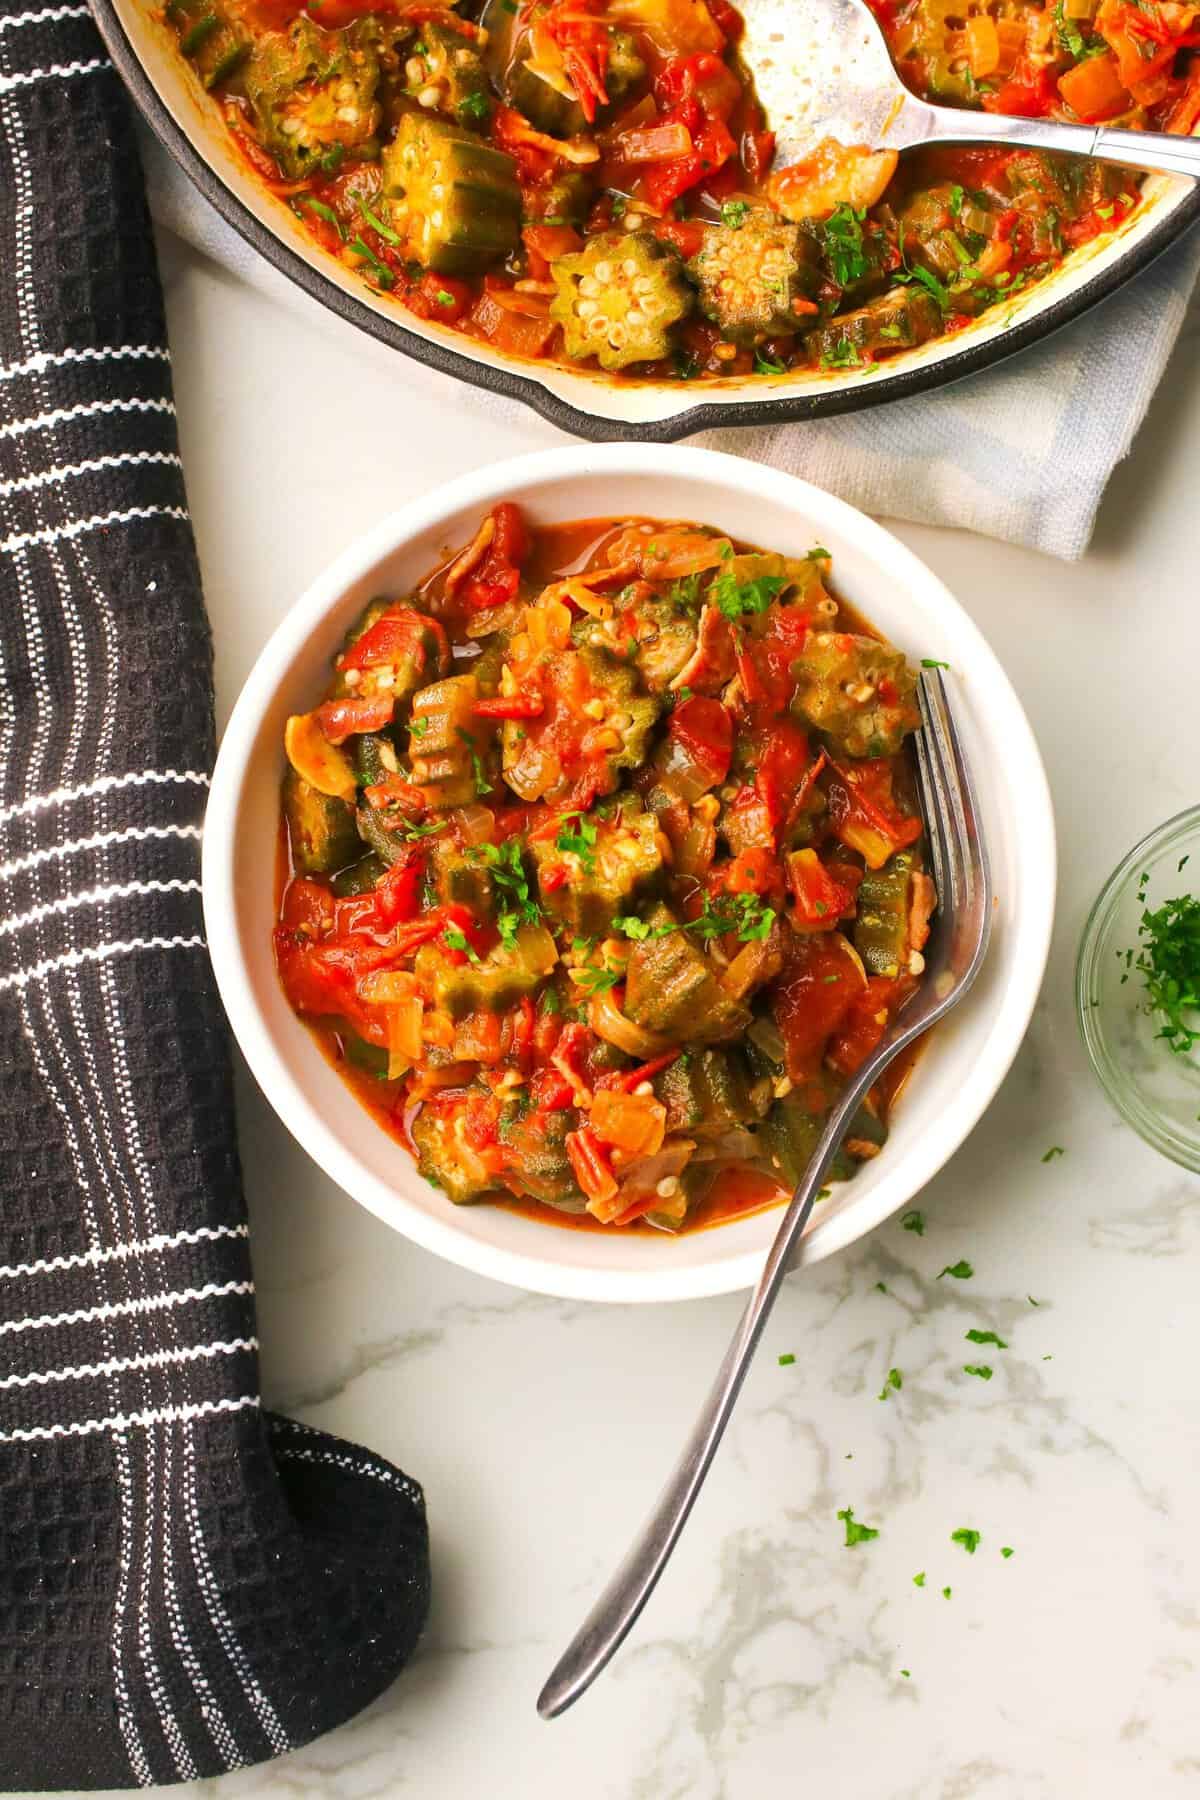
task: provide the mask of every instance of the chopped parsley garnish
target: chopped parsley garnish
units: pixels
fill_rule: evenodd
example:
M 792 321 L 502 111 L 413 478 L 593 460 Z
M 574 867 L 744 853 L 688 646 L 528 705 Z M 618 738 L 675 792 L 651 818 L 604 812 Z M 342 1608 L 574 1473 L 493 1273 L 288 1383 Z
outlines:
M 758 614 L 766 611 L 771 602 L 787 584 L 785 577 L 765 576 L 743 583 L 737 582 L 730 570 L 724 570 L 712 581 L 707 597 L 731 621 L 747 614 Z
M 795 1363 L 796 1359 L 794 1353 L 783 1353 L 778 1356 L 778 1362 L 779 1366 L 789 1366 Z
M 768 937 L 778 915 L 758 895 L 749 893 L 722 896 L 714 902 L 712 895 L 706 895 L 702 913 L 685 928 L 695 932 L 704 942 L 736 932 L 739 941 L 745 943 L 764 940 Z
M 868 270 L 868 260 L 863 251 L 863 222 L 866 217 L 866 209 L 855 209 L 844 202 L 835 209 L 823 226 L 823 241 L 832 279 L 843 289 L 864 276 Z
M 336 230 L 340 239 L 345 242 L 345 233 L 337 214 L 325 203 L 311 195 L 305 194 L 298 198 L 297 205 L 303 206 Z
M 841 336 L 832 351 L 821 355 L 821 366 L 825 368 L 852 368 L 860 366 L 862 360 L 856 347 L 847 337 Z
M 428 718 L 411 719 L 408 728 L 410 738 L 422 739 L 428 731 L 430 722 Z
M 487 779 L 482 760 L 476 747 L 476 742 L 469 732 L 459 726 L 456 733 L 468 747 L 472 767 L 476 797 L 481 798 L 493 792 L 493 786 Z
M 1041 1161 L 1045 1164 L 1065 1154 L 1064 1147 L 1057 1145 L 1053 1145 L 1042 1156 Z
M 961 185 L 955 183 L 951 188 L 948 204 L 951 212 L 956 218 L 961 216 L 964 198 L 964 191 Z
M 976 1530 L 969 1528 L 961 1528 L 951 1533 L 951 1541 L 962 1545 L 969 1554 L 974 1554 L 981 1540 L 981 1534 Z
M 884 1382 L 878 1397 L 880 1401 L 886 1400 L 892 1390 L 900 1390 L 904 1384 L 901 1372 L 895 1368 L 891 1368 Z
M 1004 1559 L 1009 1559 L 1014 1553 L 1013 1547 L 1009 1546 L 1002 1546 L 1000 1553 Z
M 594 996 L 609 992 L 623 979 L 623 971 L 605 968 L 586 968 L 575 972 L 578 983 L 589 996 Z
M 515 949 L 517 928 L 522 924 L 539 922 L 542 917 L 540 905 L 531 892 L 519 840 L 513 836 L 499 846 L 490 843 L 480 846 L 474 854 L 486 864 L 493 883 L 512 903 L 498 912 L 497 926 L 505 947 L 510 950 Z
M 555 841 L 555 848 L 565 854 L 572 854 L 578 858 L 585 873 L 591 873 L 595 866 L 595 847 L 597 836 L 597 824 L 579 811 L 563 815 Z
M 721 208 L 721 219 L 723 224 L 732 229 L 738 229 L 743 224 L 750 209 L 748 202 L 741 200 L 732 200 L 724 203 Z
M 923 1588 L 926 1583 L 926 1573 L 922 1571 L 913 1576 L 913 1585 L 919 1588 Z
M 879 1537 L 879 1530 L 855 1521 L 852 1507 L 847 1507 L 838 1511 L 837 1519 L 845 1524 L 845 1547 L 850 1547 Z
M 1144 908 L 1138 931 L 1140 942 L 1134 967 L 1142 975 L 1147 996 L 1146 1011 L 1159 1015 L 1163 1022 L 1155 1037 L 1163 1040 L 1174 1055 L 1187 1055 L 1200 1040 L 1200 945 L 1200 900 L 1187 894 L 1167 901 L 1154 910 Z M 1144 899 L 1145 877 L 1139 898 Z
M 925 1219 L 923 1213 L 916 1208 L 906 1213 L 902 1219 L 902 1228 L 922 1237 L 925 1231 Z
M 455 926 L 446 926 L 442 934 L 444 941 L 449 948 L 464 953 L 472 963 L 479 964 L 481 959 L 476 951 L 460 928 Z
M 902 282 L 916 281 L 925 287 L 943 311 L 948 310 L 950 306 L 950 294 L 945 285 L 928 269 L 921 265 L 912 265 L 896 273 L 895 280 Z
M 455 298 L 451 293 L 444 289 L 439 289 L 435 295 L 435 299 L 438 304 L 444 307 L 451 307 L 455 305 Z
M 755 350 L 753 362 L 753 373 L 760 375 L 778 375 L 786 372 L 786 365 L 781 361 L 767 357 L 759 350 Z
M 658 939 L 672 934 L 681 928 L 674 924 L 653 927 L 636 916 L 622 915 L 614 918 L 613 926 L 632 941 L 641 942 Z
M 996 1347 L 1005 1349 L 1009 1347 L 1006 1341 L 990 1330 L 981 1330 L 972 1327 L 965 1334 L 966 1340 L 979 1345 L 992 1345 Z
M 948 1275 L 955 1279 L 962 1280 L 973 1278 L 974 1270 L 970 1262 L 965 1259 L 960 1259 L 956 1264 L 945 1266 L 936 1279 L 941 1279 Z
M 360 198 L 358 202 L 359 210 L 366 221 L 383 239 L 394 247 L 399 247 L 401 239 L 395 231 L 378 217 L 364 199 Z
M 562 1003 L 559 993 L 552 987 L 547 987 L 542 993 L 539 1000 L 539 1011 L 544 1015 L 554 1016 L 562 1013 Z
M 951 666 L 949 663 L 930 658 L 923 658 L 921 661 L 921 667 L 926 669 L 937 670 L 950 670 Z
M 701 576 L 698 571 L 673 582 L 667 593 L 666 599 L 674 606 L 689 611 L 695 611 L 700 603 L 700 588 Z M 690 690 L 682 690 L 677 699 L 685 692 L 690 696 Z
M 695 378 L 700 371 L 700 362 L 698 357 L 692 352 L 677 347 L 673 354 L 673 369 L 677 378 L 685 381 Z M 620 216 L 616 211 L 614 202 L 614 219 Z
M 478 91 L 467 95 L 458 103 L 457 110 L 460 117 L 476 124 L 485 123 L 491 116 L 491 103 L 485 93 Z
M 831 560 L 831 552 L 823 546 L 819 545 L 815 545 L 806 553 L 805 560 L 817 561 L 820 560 Z
M 414 824 L 403 827 L 396 834 L 404 841 L 414 841 L 435 835 L 446 829 L 447 823 L 446 819 L 442 819 L 422 824 Z
M 982 1364 L 978 1365 L 963 1365 L 963 1373 L 988 1381 L 992 1379 L 994 1371 L 990 1365 Z
M 379 287 L 386 291 L 393 287 L 395 279 L 393 272 L 381 261 L 360 236 L 356 236 L 350 242 L 348 247 L 367 262 Z

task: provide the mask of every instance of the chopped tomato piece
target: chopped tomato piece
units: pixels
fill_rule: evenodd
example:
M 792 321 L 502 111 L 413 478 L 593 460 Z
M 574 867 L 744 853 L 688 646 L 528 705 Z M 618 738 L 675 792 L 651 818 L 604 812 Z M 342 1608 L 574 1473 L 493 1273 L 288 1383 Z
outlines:
M 353 735 L 380 731 L 392 722 L 395 704 L 393 695 L 386 693 L 371 697 L 339 699 L 327 702 L 318 708 L 315 716 L 323 734 L 330 744 L 339 745 Z
M 591 1129 L 585 1126 L 566 1134 L 565 1145 L 577 1181 L 588 1202 L 588 1210 L 594 1212 L 615 1197 L 618 1187 L 608 1155 Z

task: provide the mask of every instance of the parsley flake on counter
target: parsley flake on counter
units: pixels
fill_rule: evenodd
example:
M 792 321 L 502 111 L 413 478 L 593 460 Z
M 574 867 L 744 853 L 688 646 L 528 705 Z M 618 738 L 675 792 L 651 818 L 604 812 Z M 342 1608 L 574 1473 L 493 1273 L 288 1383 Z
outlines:
M 778 1356 L 778 1362 L 779 1366 L 789 1366 L 795 1363 L 797 1357 L 792 1353 L 783 1353 Z
M 912 1578 L 914 1587 L 922 1588 L 926 1585 L 926 1573 L 923 1571 L 918 1573 Z
M 943 1598 L 950 1599 L 952 1594 L 952 1589 L 949 1585 L 942 1589 Z
M 837 1519 L 845 1524 L 845 1547 L 850 1547 L 879 1537 L 879 1530 L 855 1521 L 852 1507 L 847 1507 L 838 1511 Z
M 907 1669 L 901 1669 L 900 1672 L 901 1676 L 905 1678 L 911 1678 L 911 1672 Z
M 1035 1307 L 1039 1307 L 1041 1303 L 1031 1295 L 1027 1295 L 1027 1299 L 1030 1304 Z
M 1005 1349 L 1009 1347 L 1006 1341 L 990 1330 L 984 1331 L 971 1327 L 965 1334 L 966 1340 L 980 1345 L 988 1344 Z
M 1001 1548 L 1000 1555 L 1005 1559 L 1011 1558 L 1014 1553 L 1012 1546 L 1005 1546 Z
M 973 1277 L 974 1271 L 972 1264 L 965 1259 L 960 1259 L 956 1264 L 945 1266 L 937 1278 L 939 1280 L 948 1275 L 957 1280 L 965 1280 Z
M 959 1528 L 951 1533 L 951 1541 L 960 1544 L 969 1554 L 973 1555 L 981 1541 L 981 1533 L 971 1528 Z
M 886 1400 L 892 1390 L 900 1390 L 904 1384 L 901 1372 L 895 1368 L 891 1368 L 884 1382 L 878 1397 L 881 1401 Z
M 1044 1153 L 1041 1159 L 1043 1164 L 1049 1163 L 1056 1158 L 1064 1155 L 1065 1151 L 1063 1147 L 1058 1145 L 1053 1145 Z
M 963 1365 L 963 1373 L 989 1381 L 993 1378 L 993 1368 L 989 1365 L 982 1364 L 978 1365 Z
M 886 1295 L 889 1291 L 884 1282 L 882 1281 L 878 1281 L 875 1285 L 875 1290 Z
M 901 1220 L 902 1228 L 923 1237 L 925 1230 L 925 1219 L 923 1213 L 916 1208 L 906 1213 Z

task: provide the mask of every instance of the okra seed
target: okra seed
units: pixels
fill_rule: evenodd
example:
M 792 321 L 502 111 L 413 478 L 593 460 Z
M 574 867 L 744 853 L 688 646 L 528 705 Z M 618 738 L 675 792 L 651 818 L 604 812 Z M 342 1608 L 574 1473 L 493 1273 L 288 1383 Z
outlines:
M 621 265 L 621 273 L 632 281 L 638 275 L 639 267 L 637 261 L 633 258 L 626 258 Z
M 591 275 L 584 275 L 580 281 L 579 286 L 579 292 L 583 295 L 590 298 L 598 294 L 600 290 L 599 281 Z
M 636 1086 L 634 1090 L 635 1097 L 648 1097 L 653 1095 L 653 1088 L 651 1082 L 647 1081 L 643 1081 Z
M 406 78 L 409 85 L 414 88 L 424 80 L 425 70 L 423 60 L 417 57 L 412 57 L 406 62 L 405 69 Z
M 360 117 L 359 109 L 352 105 L 345 105 L 338 108 L 337 117 L 339 121 L 349 124 L 357 124 Z
M 432 84 L 420 90 L 417 96 L 419 105 L 426 109 L 436 109 L 441 97 L 441 88 Z
M 639 309 L 635 307 L 630 310 L 626 316 L 626 322 L 629 327 L 636 329 L 642 326 L 646 321 L 645 314 Z
M 284 134 L 290 136 L 294 136 L 298 135 L 302 128 L 302 122 L 297 118 L 287 118 L 282 123 L 281 129 Z
M 612 264 L 607 261 L 601 261 L 594 266 L 593 275 L 598 287 L 593 291 L 599 291 L 599 284 L 609 283 L 613 277 L 613 271 Z M 581 289 L 589 278 L 585 276 L 581 284 Z
M 589 298 L 578 302 L 576 309 L 577 315 L 582 319 L 586 320 L 594 316 L 598 309 L 598 302 Z
M 679 1190 L 679 1181 L 677 1177 L 672 1176 L 664 1178 L 657 1183 L 655 1191 L 659 1197 L 666 1199 L 671 1197 Z

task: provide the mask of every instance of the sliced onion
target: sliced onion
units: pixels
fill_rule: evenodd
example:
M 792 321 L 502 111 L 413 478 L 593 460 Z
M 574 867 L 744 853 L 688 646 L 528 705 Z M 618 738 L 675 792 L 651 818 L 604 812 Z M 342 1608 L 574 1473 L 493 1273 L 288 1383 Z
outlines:
M 589 1005 L 588 1019 L 592 1030 L 599 1036 L 627 1054 L 641 1060 L 649 1060 L 672 1047 L 672 1039 L 639 1026 L 628 1018 L 615 1003 L 610 993 L 594 996 Z
M 492 841 L 496 819 L 491 809 L 477 803 L 471 803 L 456 810 L 454 815 L 464 846 L 472 846 Z
M 618 1192 L 621 1211 L 656 1191 L 658 1182 L 681 1174 L 696 1149 L 695 1140 L 674 1138 L 666 1141 L 658 1153 L 643 1159 L 631 1167 L 625 1175 Z

